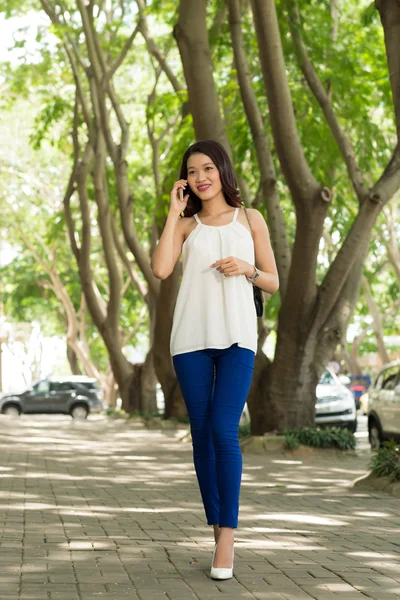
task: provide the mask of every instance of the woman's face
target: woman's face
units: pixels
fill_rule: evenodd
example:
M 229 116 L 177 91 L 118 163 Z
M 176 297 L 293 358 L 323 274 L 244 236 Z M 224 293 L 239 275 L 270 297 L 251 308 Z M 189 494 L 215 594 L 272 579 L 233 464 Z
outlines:
M 202 200 L 210 200 L 222 192 L 222 186 L 218 169 L 217 168 L 210 157 L 202 153 L 195 153 L 189 157 L 187 164 L 187 177 L 188 183 L 192 191 Z

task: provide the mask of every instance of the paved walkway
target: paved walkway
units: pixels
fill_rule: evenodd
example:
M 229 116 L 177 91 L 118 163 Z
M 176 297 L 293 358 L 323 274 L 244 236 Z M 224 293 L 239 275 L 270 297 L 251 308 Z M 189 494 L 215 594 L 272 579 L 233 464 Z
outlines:
M 400 500 L 377 491 L 368 493 L 347 488 L 350 482 L 365 471 L 370 452 L 365 450 L 355 457 L 345 456 L 332 462 L 294 459 L 283 456 L 245 455 L 239 527 L 236 534 L 235 578 L 225 582 L 211 581 L 209 573 L 213 545 L 211 528 L 206 525 L 191 459 L 191 442 L 179 442 L 173 433 L 152 432 L 121 422 L 108 422 L 104 417 L 93 417 L 86 422 L 76 423 L 66 417 L 0 418 L 0 562 L 0 600 L 87 600 L 92 599 L 185 600 L 246 599 L 269 600 L 338 600 L 357 599 L 394 600 L 400 598 Z

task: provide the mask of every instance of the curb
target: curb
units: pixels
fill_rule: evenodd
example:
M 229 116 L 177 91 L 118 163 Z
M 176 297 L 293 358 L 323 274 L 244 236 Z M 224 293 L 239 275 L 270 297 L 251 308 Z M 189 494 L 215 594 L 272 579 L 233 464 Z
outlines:
M 370 489 L 372 488 L 376 490 L 382 491 L 396 497 L 400 497 L 400 482 L 393 482 L 390 477 L 377 477 L 371 470 L 364 475 L 358 478 L 353 481 L 350 487 L 352 488 L 365 489 Z
M 337 448 L 321 448 L 302 445 L 295 449 L 291 450 L 285 448 L 284 443 L 284 437 L 275 435 L 266 436 L 249 436 L 240 440 L 240 446 L 243 453 L 255 453 L 276 452 L 288 456 L 309 459 L 319 457 L 330 457 L 357 456 L 357 450 L 341 450 Z

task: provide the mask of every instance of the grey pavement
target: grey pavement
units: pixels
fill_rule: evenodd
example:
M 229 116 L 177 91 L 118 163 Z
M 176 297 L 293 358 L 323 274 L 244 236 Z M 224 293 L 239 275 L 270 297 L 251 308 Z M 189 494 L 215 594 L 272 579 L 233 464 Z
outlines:
M 149 431 L 136 424 L 108 420 L 103 416 L 91 417 L 85 422 L 75 422 L 64 416 L 25 416 L 18 419 L 0 417 L 0 600 L 85 600 L 94 599 L 183 600 L 246 599 L 269 600 L 354 600 L 358 599 L 395 600 L 400 598 L 400 500 L 379 491 L 350 489 L 351 481 L 365 472 L 370 453 L 366 443 L 356 455 L 305 458 L 275 453 L 268 455 L 244 455 L 244 460 L 239 527 L 236 531 L 234 579 L 220 582 L 211 580 L 209 574 L 213 545 L 212 529 L 206 525 L 193 467 L 190 441 L 180 442 L 176 432 Z

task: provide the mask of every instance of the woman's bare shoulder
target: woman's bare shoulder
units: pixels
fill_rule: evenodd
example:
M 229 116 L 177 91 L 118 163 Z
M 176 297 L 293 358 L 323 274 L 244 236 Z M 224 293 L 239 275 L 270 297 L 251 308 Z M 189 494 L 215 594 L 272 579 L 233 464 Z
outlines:
M 266 224 L 265 219 L 261 211 L 255 208 L 250 208 L 246 209 L 252 226 L 256 227 L 258 226 L 262 226 Z
M 189 217 L 183 217 L 179 220 L 179 224 L 185 240 L 188 236 L 189 236 L 191 232 L 195 227 L 197 223 L 193 216 Z
M 261 211 L 255 208 L 248 208 L 247 210 L 250 217 L 254 219 L 260 219 L 264 220 L 264 216 L 262 215 Z

